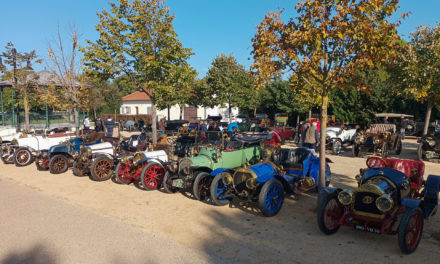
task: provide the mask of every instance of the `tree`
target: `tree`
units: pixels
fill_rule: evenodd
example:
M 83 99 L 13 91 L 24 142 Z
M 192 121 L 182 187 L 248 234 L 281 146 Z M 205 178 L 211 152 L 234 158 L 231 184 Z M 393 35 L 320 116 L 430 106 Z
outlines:
M 66 50 L 58 27 L 57 39 L 53 46 L 49 44 L 48 51 L 48 57 L 52 64 L 52 71 L 55 81 L 60 84 L 54 85 L 50 85 L 46 95 L 48 104 L 54 107 L 64 108 L 71 108 L 74 113 L 76 131 L 76 135 L 79 136 L 79 111 L 82 109 L 87 109 L 88 102 L 87 98 L 89 91 L 89 83 L 86 76 L 80 73 L 81 70 L 80 63 L 78 56 L 78 34 L 74 29 L 71 38 L 71 50 Z
M 425 118 L 425 123 L 423 135 L 427 134 L 432 110 L 434 106 L 439 106 L 440 96 L 440 22 L 435 27 L 431 28 L 426 26 L 419 26 L 415 32 L 411 33 L 411 40 L 409 44 L 403 45 L 403 51 L 397 60 L 397 71 L 393 73 L 397 74 L 399 81 L 404 88 L 400 93 L 411 97 L 418 101 L 427 103 L 427 110 Z
M 206 78 L 206 85 L 205 87 L 207 90 L 203 92 L 205 99 L 203 105 L 211 107 L 228 104 L 229 120 L 231 120 L 231 109 L 235 106 L 243 106 L 251 104 L 248 96 L 252 94 L 253 86 L 253 78 L 245 69 L 243 65 L 238 64 L 234 56 L 231 55 L 227 56 L 223 54 L 214 59 L 211 66 L 208 71 Z
M 296 9 L 297 17 L 285 23 L 281 20 L 282 10 L 269 13 L 258 26 L 256 34 L 252 41 L 254 62 L 252 68 L 257 77 L 257 85 L 261 86 L 270 81 L 276 75 L 286 71 L 294 72 L 298 77 L 308 85 L 303 87 L 307 93 L 319 95 L 321 99 L 321 135 L 325 135 L 329 95 L 332 90 L 347 87 L 349 79 L 360 90 L 368 90 L 362 79 L 353 78 L 355 72 L 361 69 L 373 68 L 376 62 L 384 61 L 390 53 L 397 38 L 396 25 L 400 22 L 394 23 L 387 21 L 397 8 L 398 0 L 379 0 L 375 1 L 363 0 L 307 0 L 298 2 Z M 325 186 L 325 136 L 321 136 L 320 144 L 320 172 L 319 187 Z
M 6 46 L 6 52 L 2 52 L 2 56 L 6 58 L 5 63 L 9 65 L 12 69 L 12 71 L 6 72 L 4 78 L 12 80 L 12 84 L 13 88 L 18 95 L 23 98 L 23 103 L 25 114 L 25 130 L 28 131 L 30 130 L 30 121 L 29 117 L 30 107 L 30 100 L 37 100 L 36 93 L 38 82 L 38 75 L 36 75 L 32 68 L 32 63 L 40 63 L 43 61 L 39 59 L 35 51 L 20 53 L 16 51 L 13 44 L 10 41 Z M 1 67 L 6 68 L 3 64 Z
M 187 60 L 192 54 L 191 50 L 182 46 L 172 24 L 175 16 L 169 14 L 169 8 L 165 6 L 163 0 L 118 0 L 117 3 L 109 3 L 110 11 L 104 10 L 98 14 L 99 22 L 95 27 L 101 37 L 95 42 L 87 40 L 87 47 L 83 48 L 86 72 L 99 75 L 103 80 L 125 74 L 136 89 L 144 92 L 152 99 L 152 117 L 153 143 L 157 143 L 156 113 L 157 103 L 163 90 L 169 89 L 168 81 L 173 65 L 179 66 Z

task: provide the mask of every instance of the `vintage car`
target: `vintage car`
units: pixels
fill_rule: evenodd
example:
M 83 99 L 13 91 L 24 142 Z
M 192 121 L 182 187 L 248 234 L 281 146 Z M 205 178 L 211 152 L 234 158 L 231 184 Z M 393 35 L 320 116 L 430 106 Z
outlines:
M 16 128 L 1 128 L 0 131 L 0 145 L 7 143 L 10 143 L 11 140 L 20 138 L 24 134 L 21 132 L 17 132 Z
M 386 120 L 387 123 L 397 124 L 396 125 L 400 130 L 400 126 L 401 118 L 403 117 L 407 120 L 407 124 L 405 128 L 405 134 L 401 136 L 407 135 L 410 136 L 416 136 L 416 134 L 421 131 L 423 127 L 423 123 L 422 125 L 416 125 L 418 124 L 414 121 L 414 117 L 413 115 L 394 113 L 378 113 L 374 116 L 376 116 L 377 123 L 380 123 Z
M 352 152 L 354 157 L 361 156 L 366 152 L 370 152 L 375 154 L 379 154 L 383 157 L 387 157 L 390 151 L 395 151 L 396 156 L 400 154 L 402 150 L 402 141 L 400 133 L 396 129 L 396 124 L 373 124 L 365 131 L 360 131 L 355 138 L 355 142 L 352 147 Z
M 398 243 L 402 252 L 408 254 L 416 250 L 422 236 L 424 220 L 435 214 L 438 204 L 438 195 L 440 183 L 440 176 L 429 175 L 425 182 L 423 178 L 424 170 L 424 163 L 419 161 L 371 157 L 367 161 L 367 169 L 362 169 L 360 175 L 355 176 L 358 182 L 358 188 L 352 190 L 327 187 L 320 192 L 320 201 L 317 214 L 318 225 L 321 231 L 326 234 L 333 234 L 342 226 L 350 226 L 358 230 L 380 234 L 398 234 Z
M 7 164 L 15 163 L 16 166 L 26 166 L 32 163 L 37 153 L 44 150 L 48 150 L 52 146 L 56 145 L 73 137 L 74 137 L 74 133 L 57 133 L 52 135 L 32 136 L 26 136 L 17 139 L 13 139 L 10 143 L 6 145 L 2 145 L 2 154 L 1 158 L 4 163 Z
M 226 205 L 235 197 L 247 201 L 257 202 L 259 208 L 264 216 L 273 216 L 277 214 L 282 206 L 285 192 L 291 194 L 295 192 L 295 188 L 301 188 L 302 190 L 317 189 L 319 173 L 319 157 L 315 156 L 310 149 L 304 148 L 298 148 L 296 149 L 281 149 L 279 153 L 274 155 L 269 153 L 265 153 L 266 160 L 252 166 L 240 168 L 236 170 L 223 168 L 217 169 L 211 172 L 210 176 L 213 177 L 209 191 L 211 199 L 216 205 Z M 330 176 L 331 172 L 328 164 L 332 161 L 326 158 L 326 187 L 330 182 Z
M 352 126 L 347 127 L 343 125 L 344 126 L 338 127 L 328 127 L 326 130 L 326 148 L 332 150 L 333 154 L 338 155 L 340 154 L 344 145 L 352 145 L 354 142 L 357 135 L 359 131 L 356 127 L 352 127 Z
M 430 135 L 424 136 L 422 136 L 422 138 L 418 140 L 419 145 L 417 150 L 417 154 L 418 160 L 423 161 L 428 161 L 431 159 L 439 159 L 440 157 L 440 120 L 436 120 L 434 131 L 435 132 Z
M 132 135 L 128 138 L 125 138 L 121 141 L 106 142 L 85 146 L 80 149 L 79 155 L 76 156 L 73 165 L 73 173 L 77 176 L 83 176 L 90 173 L 90 179 L 97 181 L 104 181 L 110 179 L 113 175 L 115 165 L 119 157 L 133 154 L 139 151 L 145 151 L 149 146 L 149 137 L 144 133 L 137 135 Z
M 232 137 L 229 141 L 225 141 L 218 145 L 208 146 L 202 147 L 197 156 L 181 159 L 175 172 L 166 174 L 164 178 L 164 187 L 165 191 L 172 193 L 179 189 L 192 191 L 196 199 L 205 199 L 205 190 L 209 189 L 211 177 L 209 175 L 213 170 L 224 167 L 229 168 L 238 168 L 248 163 L 253 164 L 260 160 L 262 151 L 262 143 L 269 138 L 267 135 L 262 137 L 252 137 L 239 135 Z
M 36 154 L 36 165 L 38 170 L 47 170 L 49 169 L 51 173 L 56 174 L 64 173 L 68 168 L 72 166 L 74 158 L 79 154 L 80 147 L 84 145 L 90 145 L 99 143 L 105 141 L 112 141 L 117 139 L 115 138 L 104 137 L 104 132 L 92 132 L 92 133 L 80 136 L 81 137 L 68 139 L 64 141 L 59 144 L 52 146 L 46 150 L 38 151 Z

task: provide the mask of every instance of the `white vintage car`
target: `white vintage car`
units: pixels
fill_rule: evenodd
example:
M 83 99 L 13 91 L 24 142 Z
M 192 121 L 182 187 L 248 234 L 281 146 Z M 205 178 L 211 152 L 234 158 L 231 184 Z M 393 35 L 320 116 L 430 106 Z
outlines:
M 0 144 L 9 143 L 11 140 L 20 138 L 23 134 L 22 132 L 18 132 L 17 133 L 16 128 L 1 128 L 0 131 Z
M 354 141 L 356 137 L 358 130 L 355 128 L 351 128 L 347 129 L 343 127 L 328 127 L 326 130 L 326 146 L 332 150 L 333 154 L 338 155 L 341 153 L 342 148 L 344 144 L 352 144 Z
M 75 134 L 59 133 L 54 135 L 42 136 L 25 136 L 21 138 L 14 138 L 10 143 L 6 145 L 2 145 L 2 152 L 1 157 L 2 161 L 6 164 L 10 164 L 14 163 L 18 166 L 26 166 L 32 163 L 34 159 L 34 156 L 38 151 L 47 150 L 52 146 L 56 145 L 73 137 Z

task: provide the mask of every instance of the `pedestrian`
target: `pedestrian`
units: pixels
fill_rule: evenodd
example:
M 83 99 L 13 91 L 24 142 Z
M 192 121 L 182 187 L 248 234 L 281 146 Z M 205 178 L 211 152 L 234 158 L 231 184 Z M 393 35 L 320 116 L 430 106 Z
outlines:
M 301 129 L 300 142 L 300 146 L 304 146 L 304 144 L 306 133 L 307 130 L 310 125 L 310 122 L 307 118 L 306 122 L 303 123 Z
M 107 117 L 109 118 L 105 121 L 106 135 L 108 137 L 112 137 L 113 135 L 113 130 L 116 124 L 114 120 L 113 121 L 111 117 Z
M 90 121 L 88 116 L 86 115 L 83 121 L 84 129 L 85 130 L 89 130 L 90 128 Z
M 400 126 L 400 134 L 402 139 L 406 138 L 405 137 L 405 133 L 408 123 L 408 119 L 403 115 L 401 115 Z
M 143 119 L 139 119 L 138 122 L 138 129 L 141 133 L 144 127 L 145 123 Z
M 100 117 L 97 117 L 95 120 L 95 131 L 97 132 L 101 132 L 103 131 L 103 127 L 102 120 L 101 121 Z
M 317 123 L 315 122 L 313 122 L 312 126 L 310 126 L 307 130 L 305 134 L 305 138 L 304 143 L 305 147 L 306 147 L 310 149 L 316 150 L 316 147 L 319 141 L 319 137 L 317 127 Z
M 158 127 L 160 131 L 165 132 L 166 128 L 166 125 L 165 118 L 161 118 L 159 122 Z

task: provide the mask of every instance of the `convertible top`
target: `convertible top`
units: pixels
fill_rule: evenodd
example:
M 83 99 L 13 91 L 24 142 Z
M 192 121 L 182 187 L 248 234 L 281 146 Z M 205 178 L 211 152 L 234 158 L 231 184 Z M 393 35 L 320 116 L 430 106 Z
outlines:
M 406 114 L 392 113 L 378 113 L 374 116 L 379 117 L 385 117 L 387 116 L 391 118 L 400 117 L 402 116 L 407 117 L 413 118 L 415 116 Z

